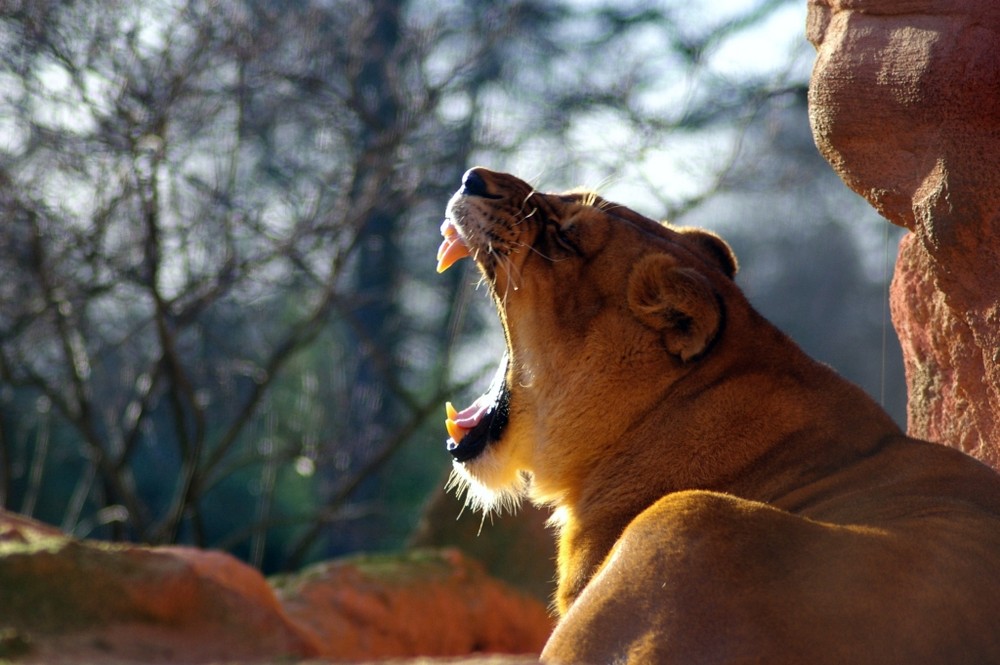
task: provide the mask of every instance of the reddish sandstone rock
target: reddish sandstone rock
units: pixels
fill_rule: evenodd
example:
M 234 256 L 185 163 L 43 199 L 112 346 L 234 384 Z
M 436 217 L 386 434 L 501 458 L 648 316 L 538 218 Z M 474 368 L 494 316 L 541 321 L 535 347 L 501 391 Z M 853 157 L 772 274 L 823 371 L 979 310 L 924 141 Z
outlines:
M 0 511 L 0 660 L 17 657 L 18 662 L 75 665 L 82 663 L 134 664 L 138 663 L 287 662 L 319 656 L 339 661 L 422 656 L 457 656 L 480 653 L 537 654 L 547 638 L 552 624 L 543 604 L 489 577 L 480 565 L 454 551 L 422 551 L 330 562 L 278 580 L 281 599 L 259 572 L 226 554 L 181 547 L 152 548 L 76 540 L 38 522 Z M 477 658 L 462 662 L 525 662 Z
M 990 0 L 809 0 L 808 35 L 818 51 L 810 88 L 810 117 L 817 146 L 849 186 L 867 198 L 885 218 L 914 232 L 902 244 L 891 294 L 893 318 L 903 349 L 909 389 L 909 433 L 962 448 L 1000 469 L 1000 47 L 1000 3 Z
M 183 548 L 147 548 L 76 540 L 31 520 L 0 512 L 0 627 L 5 631 L 4 644 L 13 645 L 21 656 L 44 663 L 110 662 L 197 663 L 227 660 L 250 662 L 314 656 L 318 649 L 308 636 L 289 620 L 264 578 L 258 572 L 226 554 Z
M 300 573 L 273 581 L 288 613 L 317 637 L 323 657 L 341 661 L 422 656 L 456 656 L 479 652 L 519 654 L 540 652 L 552 628 L 552 621 L 542 603 L 488 576 L 481 565 L 455 550 L 415 550 L 405 556 L 394 555 L 358 557 L 316 565 Z

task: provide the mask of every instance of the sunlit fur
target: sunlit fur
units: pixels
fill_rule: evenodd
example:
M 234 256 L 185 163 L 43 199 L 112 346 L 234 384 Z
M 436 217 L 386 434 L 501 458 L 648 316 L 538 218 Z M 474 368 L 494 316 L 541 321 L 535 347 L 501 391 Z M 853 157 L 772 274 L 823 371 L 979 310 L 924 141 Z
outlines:
M 498 308 L 501 324 L 505 326 L 506 305 L 511 296 L 520 289 L 522 280 L 520 272 L 525 255 L 537 251 L 524 238 L 531 235 L 538 211 L 532 203 L 533 189 L 522 183 L 523 188 L 506 208 L 503 216 L 491 220 L 499 223 L 488 229 L 477 226 L 463 226 L 462 231 L 473 259 L 481 267 L 482 277 L 480 284 L 487 285 Z M 516 510 L 525 494 L 529 483 L 522 459 L 517 458 L 517 446 L 489 446 L 476 460 L 464 463 L 455 463 L 446 488 L 465 500 L 468 507 L 485 514 Z M 451 213 L 470 219 L 490 218 L 494 205 L 489 200 L 472 200 L 462 202 L 462 206 Z
M 526 492 L 528 478 L 523 474 L 517 474 L 512 478 L 507 475 L 503 464 L 497 461 L 490 451 L 486 451 L 484 460 L 477 460 L 477 474 L 473 475 L 467 472 L 465 465 L 455 462 L 445 487 L 445 491 L 453 491 L 472 511 L 482 513 L 484 517 L 491 514 L 516 513 Z M 500 480 L 490 472 L 491 463 L 498 473 L 504 474 L 504 480 Z M 487 481 L 480 481 L 485 477 Z

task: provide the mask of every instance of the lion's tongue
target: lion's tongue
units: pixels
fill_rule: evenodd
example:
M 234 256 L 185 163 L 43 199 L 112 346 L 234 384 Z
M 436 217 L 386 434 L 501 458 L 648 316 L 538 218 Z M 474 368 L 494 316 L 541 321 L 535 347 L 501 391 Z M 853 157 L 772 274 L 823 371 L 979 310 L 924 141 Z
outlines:
M 441 233 L 444 238 L 437 252 L 437 272 L 442 273 L 457 261 L 470 255 L 469 251 L 465 243 L 460 236 L 457 229 L 449 220 L 445 220 L 441 226 Z
M 446 403 L 446 411 L 447 417 L 445 425 L 449 435 L 455 443 L 459 443 L 467 433 L 482 421 L 493 405 L 493 397 L 489 394 L 485 394 L 477 398 L 473 404 L 459 412 L 450 402 Z
M 445 424 L 448 434 L 456 445 L 488 415 L 495 409 L 503 389 L 508 360 L 508 356 L 505 354 L 495 374 L 487 391 L 481 395 L 469 406 L 459 411 L 450 402 L 446 403 L 446 419 Z

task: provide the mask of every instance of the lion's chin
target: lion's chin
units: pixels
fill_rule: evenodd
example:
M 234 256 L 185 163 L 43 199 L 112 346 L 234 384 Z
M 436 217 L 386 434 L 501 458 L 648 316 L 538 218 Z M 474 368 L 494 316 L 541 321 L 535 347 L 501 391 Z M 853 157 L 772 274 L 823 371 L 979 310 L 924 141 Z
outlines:
M 503 446 L 492 446 L 473 460 L 466 462 L 455 461 L 445 490 L 454 490 L 457 496 L 475 512 L 489 513 L 516 512 L 520 505 L 522 498 L 526 495 L 529 482 L 527 475 L 509 464 L 502 452 L 496 449 Z

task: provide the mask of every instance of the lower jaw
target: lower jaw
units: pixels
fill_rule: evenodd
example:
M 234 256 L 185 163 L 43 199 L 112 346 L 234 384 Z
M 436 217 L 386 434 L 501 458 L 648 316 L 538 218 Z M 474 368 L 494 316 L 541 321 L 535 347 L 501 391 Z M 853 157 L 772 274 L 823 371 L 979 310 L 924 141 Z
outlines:
M 449 452 L 457 462 L 462 463 L 475 459 L 485 451 L 488 446 L 499 440 L 509 421 L 510 393 L 506 378 L 509 355 L 505 354 L 492 384 L 487 394 L 493 395 L 493 405 L 480 422 L 465 434 L 458 443 L 450 438 L 447 445 Z

